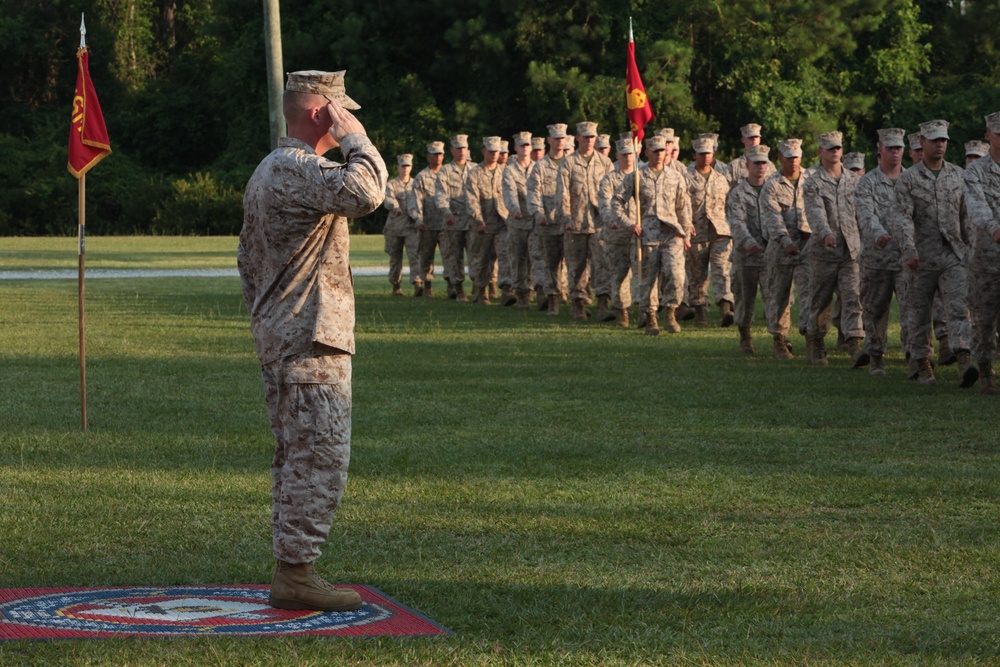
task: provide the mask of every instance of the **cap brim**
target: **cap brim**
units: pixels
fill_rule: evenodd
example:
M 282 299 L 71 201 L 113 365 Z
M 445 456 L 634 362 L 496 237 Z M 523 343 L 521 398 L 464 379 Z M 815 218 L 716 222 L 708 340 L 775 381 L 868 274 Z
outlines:
M 352 110 L 358 110 L 362 107 L 356 102 L 345 94 L 336 97 L 329 95 L 324 95 L 324 97 L 332 102 L 336 102 L 342 105 L 345 109 Z
M 946 132 L 938 131 L 939 132 L 934 132 L 930 135 L 922 135 L 924 139 L 931 140 L 937 140 L 941 139 L 950 140 L 950 138 Z

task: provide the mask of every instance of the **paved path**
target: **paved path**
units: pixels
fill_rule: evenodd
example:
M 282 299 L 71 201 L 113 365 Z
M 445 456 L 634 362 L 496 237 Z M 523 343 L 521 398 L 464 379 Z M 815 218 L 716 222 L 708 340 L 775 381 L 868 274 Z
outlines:
M 238 277 L 238 269 L 199 269 L 181 270 L 131 269 L 87 269 L 85 279 L 156 278 L 185 277 Z M 0 271 L 0 280 L 75 280 L 78 276 L 78 269 L 66 270 L 8 271 Z M 388 276 L 388 266 L 377 267 L 354 267 L 352 273 L 357 277 Z M 436 272 L 439 276 L 442 270 L 436 266 Z M 409 276 L 408 269 L 404 268 L 403 274 Z

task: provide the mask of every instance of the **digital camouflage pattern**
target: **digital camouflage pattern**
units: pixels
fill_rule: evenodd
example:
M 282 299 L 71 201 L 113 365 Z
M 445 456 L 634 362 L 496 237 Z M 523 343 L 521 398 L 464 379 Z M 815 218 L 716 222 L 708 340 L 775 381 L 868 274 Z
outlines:
M 389 257 L 389 283 L 396 286 L 401 282 L 402 266 L 402 254 L 405 248 L 410 271 L 410 282 L 416 285 L 422 284 L 419 249 L 420 233 L 417 226 L 420 220 L 415 183 L 415 179 L 409 178 L 405 184 L 397 177 L 388 182 L 383 204 L 389 212 L 383 231 L 386 253 Z
M 471 170 L 465 186 L 465 196 L 474 230 L 474 241 L 475 283 L 477 290 L 487 286 L 492 278 L 494 262 L 499 262 L 499 272 L 498 285 L 503 288 L 511 287 L 506 221 L 508 212 L 503 200 L 503 178 L 504 168 L 496 165 L 491 169 L 480 163 Z M 485 232 L 479 230 L 479 225 L 485 225 Z
M 754 316 L 756 297 L 759 286 L 767 308 L 766 289 L 765 254 L 767 242 L 764 236 L 761 220 L 762 216 L 760 192 L 763 188 L 754 188 L 745 177 L 730 192 L 726 206 L 726 214 L 733 241 L 732 266 L 732 290 L 734 298 L 735 325 L 746 327 L 752 323 Z M 752 256 L 747 250 L 756 245 L 760 249 Z
M 1000 229 L 1000 167 L 988 153 L 967 167 L 964 174 L 965 195 L 972 240 L 969 277 L 969 304 L 971 318 L 972 352 L 977 362 L 992 362 L 996 354 L 996 324 L 1000 308 L 1000 245 L 992 238 Z
M 534 218 L 528 214 L 527 199 L 527 180 L 533 166 L 533 162 L 522 168 L 516 160 L 508 162 L 504 170 L 502 183 L 503 201 L 508 212 L 507 226 L 509 253 L 513 289 L 526 292 L 530 287 L 529 277 L 531 273 L 532 264 L 530 242 L 531 234 L 535 227 Z
M 768 302 L 764 310 L 769 314 L 768 333 L 786 335 L 790 327 L 790 313 L 793 283 L 797 288 L 799 300 L 799 330 L 805 332 L 809 312 L 810 278 L 809 266 L 804 260 L 811 234 L 811 229 L 806 217 L 803 190 L 806 179 L 804 171 L 794 183 L 779 171 L 766 180 L 761 192 L 762 227 L 769 242 L 765 254 L 765 298 Z M 794 244 L 798 250 L 798 255 L 788 255 L 785 249 Z

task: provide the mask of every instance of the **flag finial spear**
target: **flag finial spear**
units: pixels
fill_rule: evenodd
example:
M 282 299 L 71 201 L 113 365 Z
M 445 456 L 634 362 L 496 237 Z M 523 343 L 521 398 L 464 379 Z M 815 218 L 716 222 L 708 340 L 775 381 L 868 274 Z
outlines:
M 630 42 L 634 41 L 633 35 L 632 18 L 630 15 L 629 22 L 629 28 L 630 32 L 629 39 Z
M 84 15 L 85 14 L 81 13 L 80 36 L 80 48 L 85 50 L 86 46 L 86 29 L 84 19 Z

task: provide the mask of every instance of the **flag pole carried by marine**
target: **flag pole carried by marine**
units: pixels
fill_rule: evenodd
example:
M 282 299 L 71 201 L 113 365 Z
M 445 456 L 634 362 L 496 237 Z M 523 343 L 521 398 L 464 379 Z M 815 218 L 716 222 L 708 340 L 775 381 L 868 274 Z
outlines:
M 639 197 L 639 166 L 640 148 L 644 134 L 644 127 L 647 122 L 655 118 L 636 64 L 634 39 L 631 16 L 629 22 L 629 40 L 627 48 L 626 85 L 626 112 L 632 134 L 633 147 L 635 155 L 634 180 L 635 216 L 637 225 L 641 230 L 641 217 Z M 642 279 L 642 247 L 641 239 L 637 244 L 637 280 L 641 285 Z

